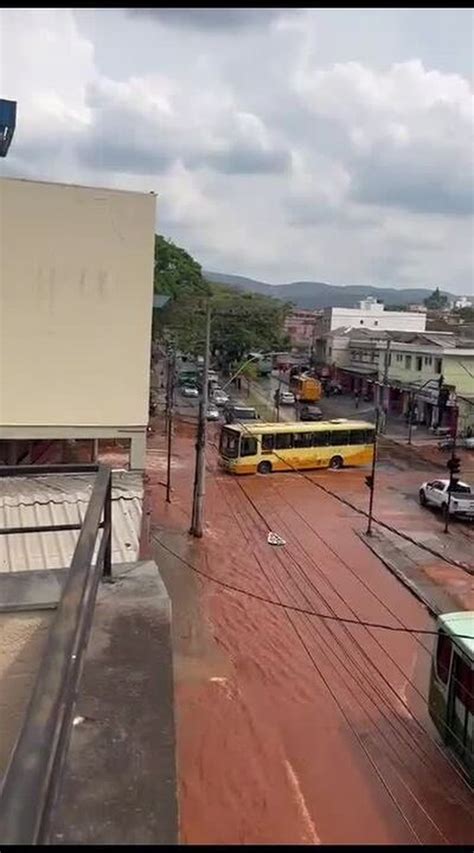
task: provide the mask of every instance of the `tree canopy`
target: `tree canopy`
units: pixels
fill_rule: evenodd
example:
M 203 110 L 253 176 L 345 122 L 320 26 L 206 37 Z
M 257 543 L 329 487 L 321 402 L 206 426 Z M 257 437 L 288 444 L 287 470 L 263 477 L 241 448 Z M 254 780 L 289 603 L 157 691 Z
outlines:
M 448 303 L 448 297 L 442 294 L 441 293 L 439 287 L 436 287 L 429 297 L 427 297 L 424 301 L 425 306 L 430 309 L 440 309 L 445 307 Z
M 262 295 L 235 290 L 223 285 L 209 282 L 203 277 L 200 265 L 183 249 L 157 235 L 155 242 L 155 292 L 163 293 L 172 297 L 165 308 L 160 311 L 154 327 L 154 335 L 172 340 L 179 349 L 194 355 L 202 353 L 204 346 L 206 304 L 210 301 L 212 313 L 211 336 L 211 350 L 216 360 L 222 368 L 227 369 L 231 363 L 239 362 L 251 351 L 264 351 L 279 348 L 285 343 L 284 320 L 291 307 L 288 303 Z

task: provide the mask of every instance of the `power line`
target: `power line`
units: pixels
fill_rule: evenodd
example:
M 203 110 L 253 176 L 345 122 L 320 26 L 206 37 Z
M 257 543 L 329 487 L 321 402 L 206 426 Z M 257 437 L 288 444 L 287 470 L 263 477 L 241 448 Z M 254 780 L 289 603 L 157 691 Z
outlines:
M 161 547 L 197 574 L 229 590 L 246 596 L 267 604 L 287 610 L 304 614 L 327 620 L 364 627 L 384 630 L 401 633 L 430 635 L 437 636 L 438 632 L 435 630 L 401 627 L 336 616 L 336 615 L 320 613 L 310 609 L 304 608 L 278 601 L 228 583 L 214 576 L 195 566 L 172 549 L 157 537 L 153 536 L 154 541 Z M 455 635 L 461 639 L 474 639 L 474 635 Z

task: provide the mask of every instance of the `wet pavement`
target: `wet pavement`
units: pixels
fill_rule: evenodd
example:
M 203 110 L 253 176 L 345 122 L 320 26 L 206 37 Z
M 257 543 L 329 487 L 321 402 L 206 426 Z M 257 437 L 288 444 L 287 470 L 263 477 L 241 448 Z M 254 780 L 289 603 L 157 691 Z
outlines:
M 143 547 L 154 554 L 172 597 L 178 737 L 181 832 L 182 843 L 347 843 L 468 844 L 474 836 L 471 793 L 438 738 L 428 716 L 426 704 L 433 637 L 408 631 L 397 632 L 338 621 L 343 618 L 406 629 L 433 629 L 433 621 L 425 607 L 387 569 L 359 538 L 367 523 L 356 507 L 367 502 L 363 469 L 313 473 L 306 478 L 294 473 L 235 478 L 217 468 L 216 427 L 211 425 L 207 462 L 205 536 L 198 542 L 188 535 L 193 474 L 194 427 L 183 423 L 174 435 L 172 504 L 166 504 L 164 486 L 166 461 L 163 436 L 159 429 L 150 440 L 147 475 L 148 526 Z M 419 472 L 386 460 L 380 474 L 376 511 L 399 526 L 436 536 L 440 521 L 415 503 Z M 350 497 L 355 509 L 314 485 L 313 479 L 337 494 Z M 280 607 L 277 602 L 337 618 L 330 620 Z M 280 547 L 267 544 L 269 529 L 287 541 Z M 464 542 L 454 533 L 449 547 L 465 554 Z M 197 569 L 220 583 L 198 574 Z

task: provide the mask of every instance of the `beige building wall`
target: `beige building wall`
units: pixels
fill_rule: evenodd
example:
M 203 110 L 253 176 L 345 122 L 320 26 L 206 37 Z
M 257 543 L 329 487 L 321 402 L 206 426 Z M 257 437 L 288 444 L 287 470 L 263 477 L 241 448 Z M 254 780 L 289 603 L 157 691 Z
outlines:
M 148 422 L 149 368 L 153 286 L 155 195 L 12 179 L 0 179 L 0 438 L 24 437 L 25 432 L 33 437 L 73 434 L 114 435 L 118 427 L 141 432 Z

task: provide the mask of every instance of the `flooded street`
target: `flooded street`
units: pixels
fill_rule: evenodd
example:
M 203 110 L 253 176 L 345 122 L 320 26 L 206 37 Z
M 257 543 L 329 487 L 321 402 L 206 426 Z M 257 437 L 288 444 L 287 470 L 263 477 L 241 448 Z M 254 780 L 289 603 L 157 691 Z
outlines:
M 149 454 L 147 498 L 152 549 L 172 597 L 178 736 L 178 762 L 182 843 L 299 843 L 466 844 L 473 838 L 472 795 L 438 740 L 426 704 L 433 637 L 406 629 L 431 630 L 434 624 L 425 607 L 394 577 L 359 537 L 367 522 L 359 512 L 311 483 L 312 479 L 364 506 L 363 471 L 317 472 L 306 478 L 294 473 L 236 478 L 219 471 L 212 435 L 207 457 L 205 535 L 200 542 L 189 537 L 194 445 L 192 426 L 181 427 L 174 444 L 172 504 L 164 503 L 164 456 L 162 436 L 153 437 Z M 390 498 L 396 472 L 381 472 L 379 511 L 394 522 L 408 524 L 420 510 L 396 492 Z M 270 530 L 285 539 L 285 546 L 272 546 L 266 541 Z M 428 527 L 438 522 L 428 514 Z

